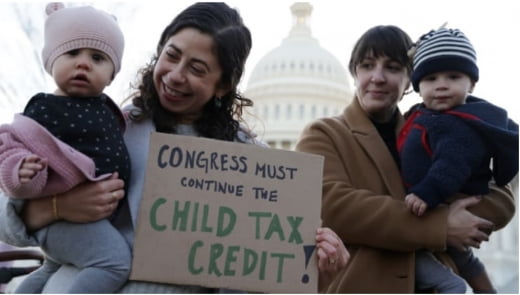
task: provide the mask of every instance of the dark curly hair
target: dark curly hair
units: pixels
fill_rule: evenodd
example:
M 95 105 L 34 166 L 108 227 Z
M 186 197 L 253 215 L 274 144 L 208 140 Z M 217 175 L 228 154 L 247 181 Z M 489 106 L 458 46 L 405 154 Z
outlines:
M 167 40 L 182 29 L 188 27 L 197 29 L 206 34 L 212 36 L 219 64 L 222 70 L 222 75 L 220 82 L 230 90 L 227 94 L 220 98 L 220 105 L 216 104 L 217 98 L 213 97 L 204 107 L 202 115 L 194 123 L 195 128 L 201 136 L 221 140 L 234 141 L 242 120 L 243 108 L 254 105 L 252 101 L 238 93 L 237 87 L 243 74 L 245 63 L 252 45 L 250 30 L 244 25 L 241 17 L 237 11 L 223 3 L 209 2 L 200 2 L 190 6 L 180 13 L 164 30 L 158 43 L 156 53 L 149 64 L 140 70 L 140 80 L 137 86 L 137 90 L 130 98 L 132 102 L 138 109 L 133 109 L 129 115 L 130 119 L 137 122 L 152 118 L 158 132 L 173 133 L 179 118 L 179 114 L 171 113 L 162 107 L 153 81 L 153 74 L 156 63 Z

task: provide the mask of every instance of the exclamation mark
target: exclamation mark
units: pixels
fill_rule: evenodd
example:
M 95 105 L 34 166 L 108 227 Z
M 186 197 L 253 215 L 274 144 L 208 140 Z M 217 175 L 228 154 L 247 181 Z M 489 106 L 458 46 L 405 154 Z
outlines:
M 306 245 L 308 246 L 303 246 L 303 248 L 305 256 L 305 268 L 306 270 L 308 265 L 313 252 L 316 246 L 314 245 Z M 302 278 L 302 282 L 304 283 L 308 283 L 309 281 L 309 276 L 308 274 L 304 274 Z

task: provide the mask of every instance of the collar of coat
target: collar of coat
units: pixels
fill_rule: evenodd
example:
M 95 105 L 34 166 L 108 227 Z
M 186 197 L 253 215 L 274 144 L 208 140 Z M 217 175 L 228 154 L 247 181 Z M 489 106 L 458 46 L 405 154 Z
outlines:
M 372 160 L 372 164 L 377 168 L 379 175 L 384 182 L 389 191 L 389 194 L 395 198 L 404 199 L 405 192 L 403 183 L 398 165 L 394 160 L 384 141 L 379 134 L 376 128 L 366 113 L 362 108 L 357 97 L 355 97 L 351 104 L 344 110 L 343 118 L 348 127 L 351 131 L 353 136 L 365 152 L 368 157 Z M 404 119 L 399 110 L 398 119 L 395 132 L 396 138 L 404 123 Z

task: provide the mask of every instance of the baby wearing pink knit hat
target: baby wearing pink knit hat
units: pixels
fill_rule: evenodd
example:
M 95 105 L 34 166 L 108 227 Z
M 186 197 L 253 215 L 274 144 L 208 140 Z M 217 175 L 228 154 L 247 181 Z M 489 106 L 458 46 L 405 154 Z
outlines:
M 106 179 L 115 173 L 127 184 L 130 178 L 130 160 L 123 136 L 125 120 L 118 106 L 103 92 L 120 70 L 124 46 L 123 33 L 112 15 L 89 6 L 65 8 L 62 3 L 50 3 L 46 9 L 48 15 L 45 25 L 42 58 L 44 68 L 54 79 L 58 89 L 53 93 L 38 93 L 31 98 L 25 107 L 23 114 L 16 114 L 12 123 L 0 125 L 0 189 L 12 199 L 28 199 L 39 198 L 48 203 L 55 221 L 34 233 L 34 239 L 46 254 L 45 263 L 18 285 L 17 293 L 42 293 L 45 285 L 53 273 L 64 264 L 74 264 L 80 270 L 63 293 L 116 293 L 128 279 L 131 266 L 131 251 L 124 238 L 108 219 L 90 223 L 71 223 L 62 218 L 60 194 L 67 192 L 82 182 Z M 121 193 L 114 190 L 106 201 L 107 212 L 117 213 Z
M 124 37 L 115 17 L 105 12 L 88 6 L 64 8 L 63 3 L 49 3 L 46 10 L 48 16 L 45 23 L 44 38 L 44 45 L 42 53 L 42 58 L 44 67 L 47 72 L 52 75 L 52 66 L 57 57 L 69 51 L 82 48 L 90 48 L 99 50 L 109 56 L 114 66 L 116 75 L 120 71 L 122 58 L 124 49 Z

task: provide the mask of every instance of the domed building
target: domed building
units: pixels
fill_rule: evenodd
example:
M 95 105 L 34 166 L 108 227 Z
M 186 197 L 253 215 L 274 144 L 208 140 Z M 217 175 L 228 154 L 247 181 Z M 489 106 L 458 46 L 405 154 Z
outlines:
M 257 64 L 252 72 L 244 96 L 251 98 L 255 103 L 252 116 L 247 116 L 247 122 L 271 147 L 285 149 L 293 149 L 304 126 L 316 118 L 335 115 L 341 113 L 352 97 L 352 92 L 345 68 L 332 54 L 320 46 L 319 42 L 311 35 L 310 18 L 313 7 L 308 3 L 296 3 L 291 6 L 292 15 L 294 19 L 292 28 L 288 36 L 282 41 L 281 45 L 264 56 Z

